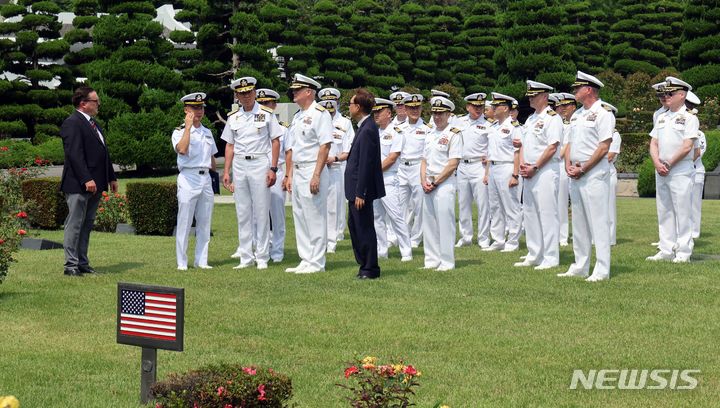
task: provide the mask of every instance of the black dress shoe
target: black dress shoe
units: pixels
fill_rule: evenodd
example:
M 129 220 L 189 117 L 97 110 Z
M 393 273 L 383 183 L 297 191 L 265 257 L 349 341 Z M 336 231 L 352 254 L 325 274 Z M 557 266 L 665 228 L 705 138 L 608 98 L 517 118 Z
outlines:
M 372 279 L 376 279 L 380 277 L 378 276 L 372 276 L 360 274 L 358 276 L 357 274 L 357 279 L 364 280 Z
M 77 267 L 79 268 L 78 269 L 81 273 L 92 274 L 96 273 L 96 272 L 91 266 L 87 265 L 81 265 Z
M 64 271 L 64 275 L 70 276 L 81 277 L 82 277 L 82 274 L 78 268 L 65 268 Z

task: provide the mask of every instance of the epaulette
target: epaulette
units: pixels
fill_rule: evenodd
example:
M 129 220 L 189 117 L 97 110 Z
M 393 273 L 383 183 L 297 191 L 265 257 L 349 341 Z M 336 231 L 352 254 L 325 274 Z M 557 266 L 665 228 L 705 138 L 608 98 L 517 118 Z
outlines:
M 327 110 L 325 109 L 327 108 L 325 108 L 318 104 L 319 105 L 316 105 L 315 109 L 322 112 Z
M 490 119 L 486 118 L 486 119 L 490 124 L 494 124 L 497 123 L 497 120 L 493 118 L 494 119 Z
M 612 109 L 606 104 L 605 103 L 601 103 L 601 105 L 606 111 L 611 112 L 612 112 Z
M 398 133 L 402 133 L 402 128 L 396 126 L 395 128 L 394 126 L 394 130 Z
M 426 126 L 431 129 L 433 129 L 434 126 L 432 125 L 434 124 L 426 123 Z
M 260 109 L 270 113 L 272 113 L 275 111 L 271 108 L 263 105 L 260 105 Z
M 557 112 L 551 109 L 547 111 L 547 113 L 548 115 L 553 116 L 557 115 Z
M 279 124 L 287 128 L 289 128 L 290 124 L 290 123 L 282 121 L 280 121 Z
M 181 123 L 177 128 L 176 126 L 175 130 L 181 130 L 185 127 L 184 123 Z
M 456 133 L 456 134 L 461 132 L 461 130 L 455 127 L 454 127 L 450 129 L 451 132 Z
M 697 114 L 697 110 L 695 109 L 689 109 L 687 110 L 686 110 L 688 114 L 695 115 Z
M 518 127 L 522 125 L 518 122 L 520 121 L 514 120 L 511 123 L 513 126 Z

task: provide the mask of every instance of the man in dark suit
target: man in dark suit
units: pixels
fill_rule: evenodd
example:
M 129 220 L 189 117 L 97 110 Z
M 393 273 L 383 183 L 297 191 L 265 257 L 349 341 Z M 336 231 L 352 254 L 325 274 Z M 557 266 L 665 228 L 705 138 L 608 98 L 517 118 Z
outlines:
M 360 265 L 357 277 L 361 279 L 374 279 L 379 277 L 380 271 L 378 263 L 376 231 L 374 227 L 373 200 L 381 198 L 385 195 L 385 191 L 381 165 L 381 159 L 378 127 L 370 115 L 375 102 L 374 97 L 369 91 L 359 88 L 351 99 L 349 108 L 352 119 L 358 122 L 358 129 L 348 156 L 344 179 L 345 183 L 345 195 L 349 203 L 349 227 L 353 249 L 356 260 Z
M 92 88 L 83 86 L 77 89 L 71 99 L 76 110 L 64 121 L 60 131 L 64 147 L 65 159 L 60 190 L 64 192 L 69 210 L 64 227 L 64 243 L 65 257 L 64 274 L 70 276 L 80 276 L 84 273 L 94 273 L 87 256 L 90 232 L 93 226 L 96 213 L 103 192 L 110 188 L 113 193 L 117 192 L 118 186 L 107 149 L 103 132 L 97 125 L 94 118 L 97 114 L 100 102 L 98 95 Z

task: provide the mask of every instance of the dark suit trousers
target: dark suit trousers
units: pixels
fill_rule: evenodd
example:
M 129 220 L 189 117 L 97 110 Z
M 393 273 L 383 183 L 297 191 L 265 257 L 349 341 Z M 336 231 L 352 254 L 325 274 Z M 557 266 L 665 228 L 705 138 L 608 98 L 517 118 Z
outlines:
M 354 201 L 349 201 L 349 219 L 348 223 L 351 239 L 353 249 L 356 260 L 360 266 L 359 271 L 359 275 L 363 275 L 371 277 L 378 277 L 380 274 L 380 269 L 378 264 L 377 245 L 377 238 L 374 223 L 374 219 L 373 204 L 372 200 L 366 200 L 364 206 L 360 211 L 356 209 Z
M 75 268 L 81 265 L 89 265 L 88 255 L 89 237 L 94 224 L 96 213 L 102 195 L 99 190 L 96 194 L 84 193 L 66 193 L 66 201 L 68 205 L 69 212 L 64 224 L 64 236 L 65 268 Z

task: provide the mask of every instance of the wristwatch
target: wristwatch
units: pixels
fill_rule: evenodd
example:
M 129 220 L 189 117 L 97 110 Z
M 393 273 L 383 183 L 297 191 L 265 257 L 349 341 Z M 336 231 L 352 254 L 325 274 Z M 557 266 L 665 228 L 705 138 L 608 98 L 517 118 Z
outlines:
M 519 175 L 517 174 L 512 174 L 512 178 L 513 178 L 517 180 L 519 179 Z
M 435 187 L 438 185 L 434 182 L 436 181 L 432 181 L 430 184 L 434 187 Z
M 269 167 L 271 168 L 269 169 L 275 173 L 279 172 L 278 171 L 278 167 Z
M 533 168 L 534 171 L 538 171 L 539 167 L 536 165 L 534 165 Z
M 335 162 L 340 162 L 339 158 L 337 157 L 339 156 L 334 156 Z

